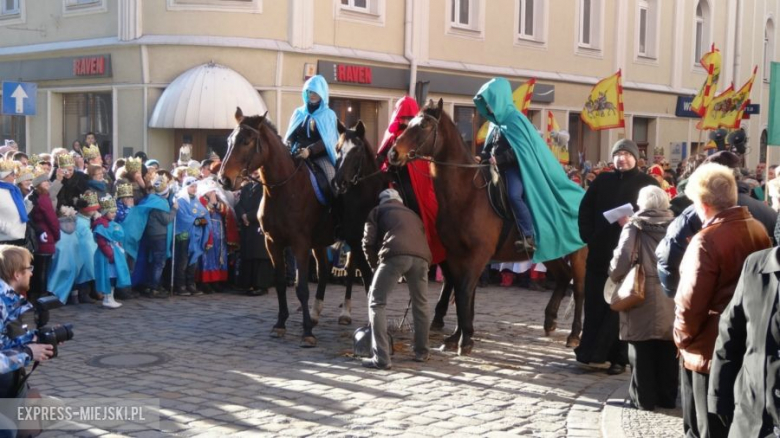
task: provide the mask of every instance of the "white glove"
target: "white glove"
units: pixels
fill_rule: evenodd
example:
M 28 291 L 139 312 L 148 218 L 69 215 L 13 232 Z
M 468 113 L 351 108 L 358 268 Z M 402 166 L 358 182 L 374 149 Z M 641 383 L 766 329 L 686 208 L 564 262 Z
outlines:
M 40 236 L 39 238 L 42 243 L 47 243 L 48 241 L 48 236 L 46 232 L 43 232 Z
M 307 148 L 302 148 L 298 151 L 297 155 L 299 158 L 306 159 L 308 158 L 310 154 L 310 150 Z

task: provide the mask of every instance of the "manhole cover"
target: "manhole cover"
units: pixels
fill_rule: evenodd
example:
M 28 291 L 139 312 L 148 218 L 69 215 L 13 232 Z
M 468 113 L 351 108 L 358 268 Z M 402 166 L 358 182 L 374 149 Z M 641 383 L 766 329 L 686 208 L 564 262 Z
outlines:
M 152 353 L 126 353 L 110 354 L 95 357 L 86 362 L 88 365 L 102 368 L 134 368 L 147 367 L 159 365 L 169 361 L 170 357 L 162 353 Z

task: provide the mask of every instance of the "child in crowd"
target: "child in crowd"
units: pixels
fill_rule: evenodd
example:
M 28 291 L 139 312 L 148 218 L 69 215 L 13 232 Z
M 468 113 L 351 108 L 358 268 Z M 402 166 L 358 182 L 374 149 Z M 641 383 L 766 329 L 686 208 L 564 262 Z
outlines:
M 133 188 L 131 184 L 126 182 L 119 182 L 116 187 L 117 211 L 115 221 L 120 224 L 123 223 L 129 212 L 135 205 L 133 193 Z
M 195 285 L 195 273 L 199 259 L 203 254 L 209 239 L 210 230 L 207 209 L 199 201 L 196 195 L 198 188 L 198 179 L 189 176 L 183 179 L 183 186 L 176 199 L 180 206 L 176 214 L 174 261 L 174 271 L 175 293 L 180 296 L 203 295 L 202 291 L 198 290 Z
M 102 216 L 97 217 L 92 224 L 93 234 L 99 250 L 95 254 L 94 258 L 96 289 L 98 293 L 103 295 L 103 307 L 114 309 L 120 307 L 121 303 L 114 300 L 114 288 L 122 288 L 130 285 L 130 272 L 124 256 L 125 252 L 121 245 L 124 240 L 124 232 L 122 226 L 114 221 L 117 211 L 117 203 L 110 195 L 100 199 L 100 212 Z
M 33 265 L 34 269 L 28 299 L 32 302 L 48 291 L 47 283 L 49 269 L 56 249 L 55 245 L 60 239 L 60 225 L 51 200 L 49 196 L 50 183 L 48 170 L 38 166 L 33 173 L 32 185 L 34 189 L 27 198 L 33 207 L 29 217 L 34 226 L 38 243 L 38 248 L 34 255 Z

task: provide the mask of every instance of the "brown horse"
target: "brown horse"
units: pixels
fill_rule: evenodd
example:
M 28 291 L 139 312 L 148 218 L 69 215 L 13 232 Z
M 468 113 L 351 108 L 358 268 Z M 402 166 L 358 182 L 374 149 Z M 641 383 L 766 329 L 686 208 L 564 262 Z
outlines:
M 469 354 L 473 347 L 474 291 L 481 272 L 490 261 L 520 261 L 529 259 L 527 254 L 516 252 L 513 242 L 519 237 L 516 227 L 512 225 L 507 236 L 501 241 L 503 221 L 492 209 L 484 184 L 476 183 L 482 179 L 475 176 L 478 166 L 472 154 L 464 144 L 454 123 L 442 109 L 443 100 L 436 105 L 431 101 L 424 107 L 399 138 L 389 155 L 391 162 L 401 164 L 414 159 L 427 159 L 431 161 L 431 173 L 439 206 L 437 229 L 447 252 L 448 263 L 455 280 L 455 299 L 457 308 L 458 328 L 445 342 L 445 348 L 453 348 L 457 345 L 459 354 Z M 543 263 L 555 278 L 556 287 L 545 311 L 545 333 L 555 330 L 558 310 L 570 281 L 574 278 L 575 315 L 571 332 L 567 339 L 567 346 L 573 347 L 579 344 L 584 293 L 585 263 L 588 251 L 585 247 L 569 255 L 571 266 L 562 258 Z
M 308 286 L 309 254 L 312 250 L 317 263 L 318 281 L 317 298 L 323 297 L 329 273 L 329 267 L 326 250 L 334 241 L 333 224 L 328 208 L 318 202 L 305 165 L 300 159 L 294 159 L 271 123 L 263 116 L 245 117 L 238 107 L 235 116 L 238 125 L 228 139 L 228 151 L 219 173 L 220 180 L 236 189 L 240 178 L 245 178 L 255 170 L 260 168 L 260 181 L 264 186 L 264 196 L 257 216 L 265 236 L 266 245 L 274 267 L 279 310 L 278 319 L 271 333 L 272 337 L 282 337 L 286 331 L 285 323 L 289 316 L 286 293 L 284 248 L 290 247 L 297 263 L 298 282 L 296 292 L 303 314 L 303 326 L 302 347 L 315 347 L 317 342 L 312 330 L 315 323 L 309 312 L 309 291 Z

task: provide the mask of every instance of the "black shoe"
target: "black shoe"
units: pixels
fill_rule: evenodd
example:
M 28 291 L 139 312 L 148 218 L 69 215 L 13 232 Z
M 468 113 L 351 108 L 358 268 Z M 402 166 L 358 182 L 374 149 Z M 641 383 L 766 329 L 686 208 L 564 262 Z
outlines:
M 253 290 L 249 290 L 247 293 L 248 296 L 262 296 L 267 294 L 269 290 L 265 289 L 255 289 Z
M 129 288 L 121 288 L 115 290 L 114 295 L 115 299 L 126 300 L 128 300 L 134 298 Z
M 193 284 L 186 286 L 186 290 L 193 296 L 199 296 L 204 294 L 204 292 L 199 289 Z
M 621 364 L 615 363 L 614 363 L 607 369 L 606 373 L 609 375 L 619 375 L 625 372 L 626 368 L 626 366 Z
M 362 366 L 366 368 L 373 369 L 383 370 L 387 370 L 391 369 L 391 365 L 381 365 L 376 362 L 373 358 L 362 359 Z
M 174 293 L 175 295 L 180 296 L 191 296 L 192 294 L 187 288 L 183 287 L 178 287 Z
M 90 295 L 89 291 L 83 289 L 78 291 L 78 299 L 79 303 L 84 304 L 91 304 L 95 303 L 95 301 Z
M 209 295 L 214 293 L 214 291 L 209 284 L 205 283 L 201 283 L 199 289 L 203 292 L 201 293 L 209 294 Z
M 159 289 L 155 289 L 149 288 L 145 291 L 144 295 L 148 298 L 164 299 L 169 297 L 168 293 L 165 292 Z

